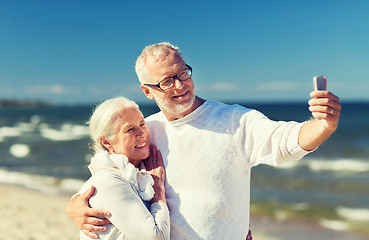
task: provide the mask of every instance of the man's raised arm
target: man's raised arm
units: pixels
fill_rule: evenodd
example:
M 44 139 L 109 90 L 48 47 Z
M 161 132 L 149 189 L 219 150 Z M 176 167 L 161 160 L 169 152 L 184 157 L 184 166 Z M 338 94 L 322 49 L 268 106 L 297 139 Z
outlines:
M 109 212 L 102 210 L 94 209 L 89 206 L 89 200 L 94 192 L 95 188 L 93 186 L 82 194 L 74 196 L 67 205 L 66 211 L 68 215 L 76 224 L 81 231 L 85 234 L 91 238 L 97 239 L 99 235 L 94 232 L 103 232 L 107 230 L 107 227 L 103 226 L 104 225 L 111 224 L 109 220 L 105 218 L 111 215 Z

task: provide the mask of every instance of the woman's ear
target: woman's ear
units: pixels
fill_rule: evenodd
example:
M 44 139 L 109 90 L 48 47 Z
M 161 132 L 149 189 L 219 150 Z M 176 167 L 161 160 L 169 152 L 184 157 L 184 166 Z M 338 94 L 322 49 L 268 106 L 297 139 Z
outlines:
M 141 84 L 141 86 L 140 86 L 142 90 L 148 99 L 153 100 L 154 98 L 154 97 L 151 93 L 149 87 L 146 86 Z
M 111 141 L 107 140 L 103 135 L 101 138 L 100 136 L 100 141 L 103 146 L 105 147 L 109 154 L 114 154 L 115 152 L 114 148 L 110 142 Z

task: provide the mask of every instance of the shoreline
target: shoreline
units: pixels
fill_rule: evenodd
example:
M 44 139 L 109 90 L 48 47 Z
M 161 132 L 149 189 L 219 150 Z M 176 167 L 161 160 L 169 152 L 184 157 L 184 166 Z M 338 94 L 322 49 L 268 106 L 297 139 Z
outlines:
M 2 196 L 0 199 L 0 210 L 3 214 L 4 220 L 1 226 L 0 239 L 14 239 L 12 240 L 35 239 L 39 240 L 54 239 L 68 240 L 79 239 L 79 231 L 73 221 L 68 218 L 65 209 L 70 198 L 65 195 L 51 195 L 32 190 L 11 185 L 0 184 L 0 189 Z M 350 232 L 340 232 L 324 228 L 317 223 L 295 220 L 276 220 L 269 217 L 253 215 L 251 214 L 251 229 L 255 240 L 292 240 L 299 236 L 299 240 L 318 239 L 328 239 L 343 240 L 347 239 L 354 240 L 363 240 L 369 237 Z

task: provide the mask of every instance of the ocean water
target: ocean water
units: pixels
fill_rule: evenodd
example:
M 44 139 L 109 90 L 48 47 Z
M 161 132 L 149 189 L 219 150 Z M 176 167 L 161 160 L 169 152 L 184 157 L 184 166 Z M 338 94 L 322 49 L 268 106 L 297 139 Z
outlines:
M 252 170 L 251 191 L 251 214 L 267 215 L 279 219 L 305 219 L 318 222 L 325 227 L 338 230 L 352 230 L 369 234 L 369 103 L 357 103 L 343 103 L 339 128 L 323 145 L 300 161 L 284 165 L 278 168 L 263 165 L 256 167 Z M 90 175 L 86 167 L 91 157 L 89 146 L 88 129 L 85 124 L 91 114 L 92 106 L 58 106 L 46 108 L 10 108 L 0 109 L 0 183 L 20 186 L 37 190 L 50 194 L 73 194 Z M 265 103 L 255 104 L 241 103 L 241 105 L 259 110 L 273 120 L 287 120 L 304 121 L 311 118 L 306 103 Z M 155 105 L 141 105 L 141 109 L 145 117 L 159 110 Z

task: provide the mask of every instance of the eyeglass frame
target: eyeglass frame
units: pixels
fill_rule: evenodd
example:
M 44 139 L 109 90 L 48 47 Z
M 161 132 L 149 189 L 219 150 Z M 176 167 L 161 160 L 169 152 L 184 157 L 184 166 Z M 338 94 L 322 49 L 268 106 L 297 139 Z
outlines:
M 179 73 L 171 77 L 166 78 L 162 80 L 157 84 L 148 84 L 144 83 L 143 85 L 150 87 L 154 87 L 158 88 L 163 91 L 166 91 L 173 87 L 175 84 L 175 79 L 176 79 L 182 82 L 185 81 L 186 81 L 192 77 L 192 68 L 188 65 L 186 64 L 187 69 L 183 69 L 185 70 L 189 69 L 191 72 L 190 77 L 184 80 L 181 80 L 178 78 L 178 74 L 182 73 L 184 71 L 182 71 Z M 172 78 L 174 79 L 173 84 L 172 86 L 166 89 L 165 90 L 160 87 L 160 83 L 168 79 L 168 78 Z

